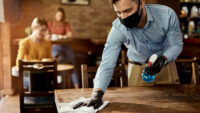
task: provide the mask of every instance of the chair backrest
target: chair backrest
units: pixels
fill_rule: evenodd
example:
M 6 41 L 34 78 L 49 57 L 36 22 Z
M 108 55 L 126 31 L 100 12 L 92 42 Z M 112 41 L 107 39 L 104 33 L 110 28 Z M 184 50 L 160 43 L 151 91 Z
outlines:
M 54 92 L 49 90 L 50 91 L 44 90 L 46 91 L 25 91 L 24 88 L 23 75 L 24 71 L 33 72 L 44 72 L 48 74 L 51 73 L 50 75 L 54 77 L 52 77 L 53 79 L 53 89 L 56 89 L 57 87 L 57 62 L 56 60 L 41 62 L 31 62 L 20 60 L 19 61 L 19 85 L 20 101 L 20 109 L 21 113 L 25 112 L 24 111 L 24 96 L 48 96 L 46 97 L 53 96 L 54 94 Z
M 95 78 L 95 77 L 98 67 L 88 67 L 87 65 L 83 64 L 81 65 L 82 81 L 82 87 L 84 88 L 88 88 L 89 86 L 89 81 L 87 80 L 91 79 Z M 127 78 L 125 70 L 125 66 L 123 64 L 119 64 L 121 65 L 115 67 L 115 70 L 114 70 L 112 79 L 114 80 L 114 86 L 118 86 L 118 79 L 120 82 L 120 87 L 128 86 L 127 85 Z M 89 74 L 89 73 L 94 73 L 90 75 Z
M 200 72 L 198 64 L 199 60 L 199 58 L 195 57 L 194 58 L 186 59 L 180 59 L 176 60 L 176 63 L 191 63 L 192 72 L 192 76 L 191 83 L 195 84 L 199 84 L 200 80 L 199 79 L 199 70 Z

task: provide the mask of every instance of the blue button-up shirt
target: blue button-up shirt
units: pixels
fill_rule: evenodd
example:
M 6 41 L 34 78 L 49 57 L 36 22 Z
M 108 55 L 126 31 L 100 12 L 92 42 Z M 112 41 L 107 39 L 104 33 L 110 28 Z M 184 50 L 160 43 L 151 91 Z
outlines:
M 145 28 L 128 28 L 123 25 L 118 18 L 113 22 L 113 25 L 106 42 L 102 57 L 102 61 L 96 75 L 94 83 L 94 89 L 98 88 L 103 90 L 104 91 L 105 91 L 109 84 L 111 80 L 116 63 L 121 49 L 121 45 L 123 44 L 128 48 L 127 55 L 129 59 L 130 60 L 135 61 L 144 64 L 145 60 L 153 54 L 162 55 L 166 56 L 168 60 L 168 62 L 175 60 L 180 53 L 181 53 L 183 44 L 182 40 L 182 36 L 181 32 L 178 18 L 175 12 L 170 8 L 166 6 L 160 5 L 145 5 L 145 7 L 147 14 L 147 21 L 144 27 Z

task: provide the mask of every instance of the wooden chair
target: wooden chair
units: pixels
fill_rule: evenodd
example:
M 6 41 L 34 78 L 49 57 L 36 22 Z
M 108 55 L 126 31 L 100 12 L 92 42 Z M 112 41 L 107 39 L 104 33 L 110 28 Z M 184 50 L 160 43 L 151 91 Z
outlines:
M 200 80 L 199 82 L 199 68 L 197 63 L 199 59 L 195 57 L 194 58 L 188 59 L 180 59 L 176 60 L 176 63 L 191 63 L 192 71 L 192 76 L 191 83 L 195 84 L 199 84 Z
M 56 107 L 54 101 L 54 91 L 52 90 L 57 88 L 57 61 L 55 60 L 50 61 L 46 62 L 30 62 L 19 60 L 19 83 L 20 101 L 20 113 L 57 113 Z M 53 88 L 54 89 L 42 91 L 26 91 L 24 88 L 23 78 L 23 74 L 25 71 L 28 72 L 42 72 L 49 76 L 51 75 L 51 78 L 53 78 Z M 37 97 L 47 97 L 52 98 L 52 99 L 48 101 L 50 102 L 40 103 L 41 102 L 29 104 L 24 103 L 24 97 L 35 97 L 37 100 Z
M 125 66 L 122 64 L 118 65 L 120 66 L 116 66 L 113 74 L 112 80 L 114 80 L 114 86 L 119 86 L 118 83 L 120 83 L 120 87 L 128 86 L 127 85 L 127 78 L 125 70 Z M 82 81 L 82 88 L 88 88 L 89 86 L 89 81 L 87 80 L 91 79 L 94 79 L 95 77 L 95 75 L 97 71 L 98 67 L 86 67 L 88 66 L 84 64 L 82 65 L 81 65 Z

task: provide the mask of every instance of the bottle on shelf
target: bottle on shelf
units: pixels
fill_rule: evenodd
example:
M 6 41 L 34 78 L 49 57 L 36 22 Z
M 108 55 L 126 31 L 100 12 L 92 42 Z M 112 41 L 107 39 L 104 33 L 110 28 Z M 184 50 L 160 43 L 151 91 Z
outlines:
M 191 0 L 181 0 L 181 2 L 189 2 Z
M 200 21 L 198 22 L 197 23 L 197 34 L 200 35 Z
M 184 22 L 180 22 L 181 28 L 181 30 L 184 34 L 186 32 L 186 28 Z
M 200 3 L 200 0 L 180 0 L 181 3 Z
M 183 6 L 181 10 L 181 14 L 180 17 L 187 17 L 188 15 L 188 11 L 189 13 L 188 8 L 187 6 Z
M 188 34 L 191 35 L 195 33 L 195 24 L 193 20 L 190 20 L 188 26 Z
M 200 19 L 200 6 L 198 12 L 198 16 Z
M 195 4 L 193 7 L 192 5 L 190 17 L 193 18 L 197 18 L 198 16 L 198 8 Z

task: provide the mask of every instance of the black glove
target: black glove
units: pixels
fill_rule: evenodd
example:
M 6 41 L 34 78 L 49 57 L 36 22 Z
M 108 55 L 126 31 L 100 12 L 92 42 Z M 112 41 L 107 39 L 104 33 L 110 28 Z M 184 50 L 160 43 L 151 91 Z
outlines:
M 73 106 L 73 109 L 75 109 L 79 108 L 83 106 L 87 106 L 88 107 L 92 106 L 95 108 L 93 109 L 98 109 L 103 103 L 102 98 L 104 94 L 102 91 L 94 91 L 92 95 L 92 96 L 88 101 L 84 102 L 77 103 L 77 104 Z
M 164 56 L 159 56 L 161 57 L 158 57 L 154 63 L 150 66 L 146 66 L 144 70 L 144 72 L 145 72 L 149 75 L 153 75 L 160 72 L 165 63 L 165 59 Z

